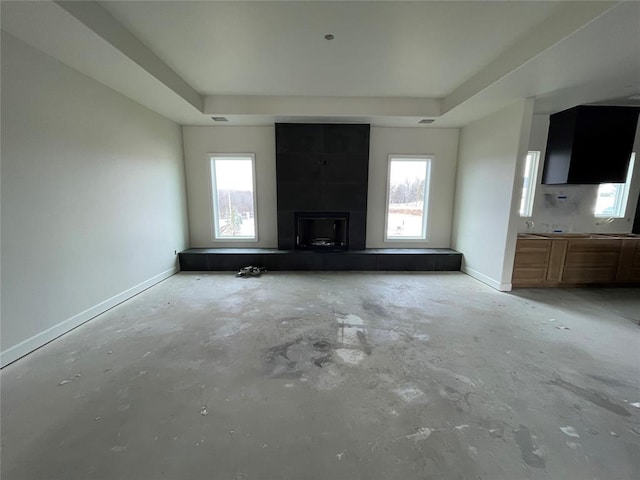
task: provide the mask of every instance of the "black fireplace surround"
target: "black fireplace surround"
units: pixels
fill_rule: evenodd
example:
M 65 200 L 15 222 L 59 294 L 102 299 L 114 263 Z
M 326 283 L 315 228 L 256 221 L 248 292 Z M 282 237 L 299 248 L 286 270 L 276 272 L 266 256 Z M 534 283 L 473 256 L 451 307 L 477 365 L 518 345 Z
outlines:
M 366 243 L 366 217 L 367 203 L 370 126 L 365 124 L 276 124 L 276 167 L 277 189 L 278 246 L 282 250 L 364 250 Z

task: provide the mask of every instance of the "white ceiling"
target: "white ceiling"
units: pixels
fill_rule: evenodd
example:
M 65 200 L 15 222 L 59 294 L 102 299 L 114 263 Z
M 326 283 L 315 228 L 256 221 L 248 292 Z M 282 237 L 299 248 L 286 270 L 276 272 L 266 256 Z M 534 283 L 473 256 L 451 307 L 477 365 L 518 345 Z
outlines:
M 206 95 L 227 94 L 270 95 L 443 97 L 508 48 L 521 34 L 533 28 L 560 6 L 556 3 L 501 2 L 304 2 L 201 2 L 185 6 L 184 2 L 158 2 L 152 6 L 146 1 L 101 3 L 117 19 L 198 91 Z M 324 38 L 325 33 L 336 37 L 329 42 Z
M 640 94 L 640 2 L 478 1 L 364 1 L 230 2 L 152 1 L 132 2 L 2 2 L 2 29 L 78 70 L 181 124 L 212 125 L 211 115 L 228 116 L 231 125 L 266 124 L 284 120 L 363 121 L 376 125 L 415 126 L 422 117 L 436 118 L 431 127 L 460 126 L 503 107 L 518 98 L 537 97 L 536 111 L 550 113 L 581 103 L 608 101 Z M 324 40 L 324 34 L 334 34 L 334 40 Z

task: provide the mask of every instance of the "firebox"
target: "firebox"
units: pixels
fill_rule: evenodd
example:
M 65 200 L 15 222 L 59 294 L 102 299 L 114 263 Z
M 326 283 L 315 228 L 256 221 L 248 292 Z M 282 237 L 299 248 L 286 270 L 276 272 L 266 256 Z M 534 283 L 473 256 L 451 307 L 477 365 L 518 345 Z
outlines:
M 337 249 L 348 250 L 349 212 L 295 212 L 296 239 L 295 249 L 308 249 L 312 250 L 325 249 Z

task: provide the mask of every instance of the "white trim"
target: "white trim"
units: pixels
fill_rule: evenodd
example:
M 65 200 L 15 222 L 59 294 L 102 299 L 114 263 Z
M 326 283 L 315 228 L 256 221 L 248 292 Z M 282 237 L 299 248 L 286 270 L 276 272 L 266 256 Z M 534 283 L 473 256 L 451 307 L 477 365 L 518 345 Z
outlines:
M 387 164 L 386 194 L 384 232 L 383 242 L 428 242 L 429 238 L 429 233 L 430 217 L 429 213 L 430 209 L 431 191 L 430 185 L 431 179 L 431 167 L 435 157 L 431 154 L 407 154 L 389 154 Z M 425 179 L 423 205 L 422 236 L 404 237 L 388 237 L 388 230 L 389 205 L 390 197 L 390 178 L 391 164 L 393 160 L 403 160 L 426 161 L 425 174 Z
M 524 200 L 525 211 L 524 212 L 519 208 L 519 216 L 522 218 L 531 218 L 532 216 L 535 196 L 535 192 L 537 185 L 538 173 L 539 167 L 540 151 L 528 151 L 525 157 L 525 168 L 523 174 L 523 183 L 520 196 L 520 206 L 522 206 L 522 201 Z M 526 158 L 531 156 L 531 159 L 529 172 L 529 189 L 528 187 L 526 198 L 523 199 L 524 193 L 524 179 L 527 173 L 526 164 Z
M 466 274 L 495 289 L 501 291 L 512 291 L 512 283 L 502 283 L 487 276 L 467 266 L 462 266 L 461 271 Z
M 248 242 L 255 243 L 259 241 L 258 234 L 257 189 L 256 168 L 256 155 L 253 153 L 207 153 L 209 161 L 210 213 L 212 231 L 211 232 L 213 242 Z M 214 195 L 215 173 L 214 163 L 215 158 L 227 158 L 250 159 L 252 168 L 253 197 L 254 227 L 254 237 L 217 237 L 218 227 L 218 219 L 216 214 L 217 208 L 217 195 Z
M 0 353 L 0 367 L 4 367 L 66 333 L 147 289 L 173 275 L 179 271 L 179 267 L 176 266 L 162 272 L 92 307 L 69 318 L 15 345 Z

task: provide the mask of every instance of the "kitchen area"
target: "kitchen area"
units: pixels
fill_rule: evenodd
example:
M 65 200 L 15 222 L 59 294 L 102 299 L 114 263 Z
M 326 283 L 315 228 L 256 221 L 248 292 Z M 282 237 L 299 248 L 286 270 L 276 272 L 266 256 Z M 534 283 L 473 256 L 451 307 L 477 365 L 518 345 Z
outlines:
M 558 233 L 532 234 L 520 233 L 517 240 L 512 281 L 514 287 L 560 287 L 579 286 L 591 284 L 604 285 L 621 285 L 640 284 L 640 235 L 631 233 L 623 234 Z
M 638 131 L 638 107 L 625 107 L 580 106 L 552 115 L 535 115 L 530 140 L 530 150 L 540 151 L 540 163 L 535 182 L 535 194 L 530 215 L 521 215 L 515 255 L 512 282 L 513 287 L 569 287 L 593 285 L 608 286 L 640 286 L 640 222 L 638 214 L 638 198 L 640 194 L 640 163 L 632 160 L 640 148 L 640 135 Z M 627 188 L 625 197 L 619 200 L 619 212 L 598 211 L 605 189 L 601 187 L 623 185 Z

